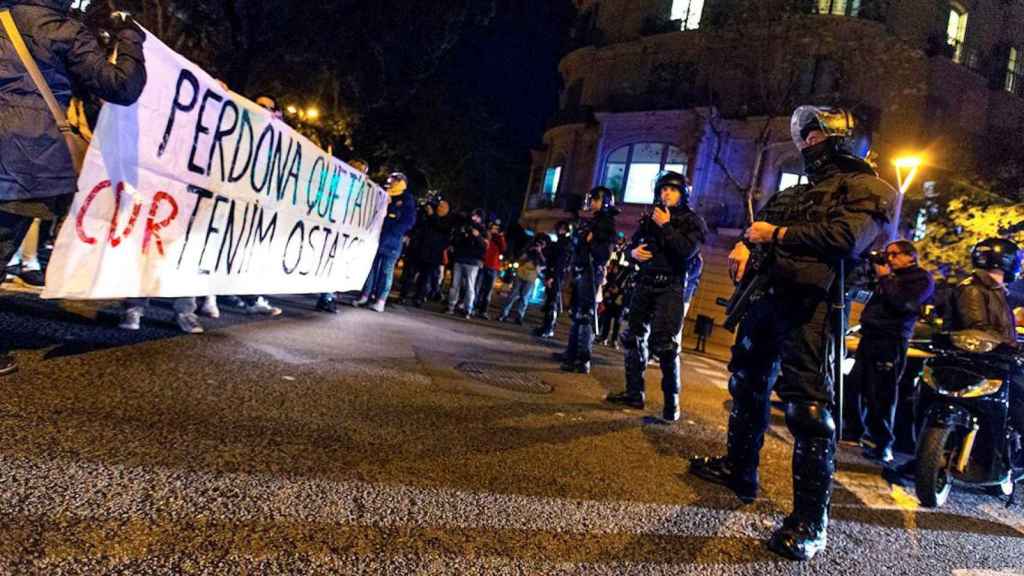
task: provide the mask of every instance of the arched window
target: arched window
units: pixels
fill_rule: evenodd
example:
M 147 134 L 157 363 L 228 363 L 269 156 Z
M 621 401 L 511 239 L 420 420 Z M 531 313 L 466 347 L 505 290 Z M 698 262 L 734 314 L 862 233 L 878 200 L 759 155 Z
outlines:
M 613 151 L 607 158 L 605 162 L 602 181 L 603 185 L 613 190 L 622 202 L 638 204 L 651 204 L 655 198 L 653 188 L 658 175 L 663 171 L 668 170 L 686 174 L 687 170 L 687 158 L 677 146 L 661 143 L 639 143 L 621 147 Z

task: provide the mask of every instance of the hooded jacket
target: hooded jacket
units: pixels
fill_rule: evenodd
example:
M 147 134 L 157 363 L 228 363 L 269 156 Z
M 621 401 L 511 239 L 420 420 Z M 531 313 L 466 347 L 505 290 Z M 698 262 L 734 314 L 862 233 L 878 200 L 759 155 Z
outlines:
M 66 109 L 74 93 L 89 94 L 114 104 L 130 105 L 138 99 L 146 82 L 143 49 L 144 34 L 136 28 L 127 28 L 117 32 L 118 56 L 114 64 L 109 63 L 107 54 L 84 24 L 69 16 L 69 0 L 0 0 L 0 10 L 8 9 L 48 85 L 59 103 Z M 47 106 L 20 59 L 5 31 L 0 27 L 0 201 L 43 199 L 76 192 L 76 179 L 70 153 Z

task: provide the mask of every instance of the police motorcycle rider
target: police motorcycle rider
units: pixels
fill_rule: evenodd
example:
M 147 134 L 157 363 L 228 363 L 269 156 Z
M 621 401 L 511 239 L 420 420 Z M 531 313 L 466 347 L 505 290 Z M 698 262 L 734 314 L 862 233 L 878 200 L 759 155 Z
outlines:
M 572 224 L 567 220 L 561 220 L 556 224 L 555 231 L 557 238 L 548 244 L 544 252 L 546 266 L 542 273 L 544 277 L 545 295 L 542 309 L 544 313 L 542 325 L 535 330 L 534 334 L 543 338 L 549 338 L 553 337 L 559 314 L 562 310 L 562 289 L 566 273 L 569 267 L 572 250 Z
M 757 497 L 759 454 L 769 422 L 769 398 L 774 388 L 785 404 L 785 420 L 795 439 L 792 462 L 794 509 L 770 538 L 769 549 L 794 560 L 808 560 L 826 547 L 837 432 L 833 417 L 833 319 L 830 308 L 842 291 L 836 280 L 842 262 L 857 258 L 880 241 L 894 215 L 893 205 L 898 192 L 880 179 L 865 159 L 868 140 L 847 110 L 804 105 L 796 110 L 791 121 L 792 136 L 802 155 L 810 184 L 791 187 L 776 194 L 764 207 L 729 257 L 736 279 L 743 279 L 752 249 L 769 251 L 775 258 L 765 271 L 769 288 L 750 308 L 740 323 L 729 368 L 732 375 L 729 388 L 734 403 L 729 418 L 726 456 L 690 459 L 690 472 L 706 480 L 730 488 L 746 504 Z
M 599 186 L 589 192 L 584 204 L 594 215 L 588 219 L 581 219 L 573 235 L 571 263 L 572 267 L 572 289 L 571 326 L 567 348 L 562 357 L 561 370 L 569 372 L 589 373 L 594 339 L 596 331 L 598 296 L 605 279 L 606 266 L 611 256 L 612 245 L 616 236 L 615 217 L 619 212 L 615 205 L 614 193 L 607 187 Z
M 1007 299 L 1006 285 L 1015 281 L 1021 270 L 1021 255 L 1019 247 L 1013 242 L 1002 238 L 990 238 L 980 242 L 972 249 L 971 257 L 975 272 L 958 286 L 955 294 L 952 329 L 956 331 L 969 330 L 981 330 L 997 337 L 1000 342 L 1011 348 L 1019 350 L 1014 313 Z M 1018 373 L 1012 378 L 1009 393 L 1009 420 L 1014 429 L 1024 435 L 1024 375 Z
M 642 409 L 645 403 L 644 375 L 649 354 L 658 359 L 662 373 L 662 389 L 664 397 L 663 417 L 668 423 L 679 420 L 680 368 L 680 347 L 684 316 L 686 275 L 693 261 L 699 257 L 700 248 L 707 236 L 707 227 L 703 219 L 691 210 L 688 204 L 689 189 L 684 175 L 666 171 L 657 181 L 655 187 L 656 203 L 650 215 L 644 217 L 631 242 L 630 256 L 638 265 L 627 318 L 628 326 L 621 339 L 626 352 L 625 359 L 626 390 L 606 396 L 610 403 Z

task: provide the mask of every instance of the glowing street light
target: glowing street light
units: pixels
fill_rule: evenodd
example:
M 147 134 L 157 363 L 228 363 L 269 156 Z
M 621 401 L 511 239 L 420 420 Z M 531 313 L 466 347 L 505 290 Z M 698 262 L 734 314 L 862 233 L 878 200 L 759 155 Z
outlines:
M 898 232 L 901 215 L 904 196 L 914 181 L 923 162 L 922 158 L 918 156 L 897 157 L 893 162 L 896 169 L 899 191 L 899 195 L 896 201 L 895 216 L 889 227 L 889 235 L 891 241 L 897 239 Z M 905 178 L 904 171 L 907 171 Z
M 308 120 L 314 121 L 318 119 L 320 114 L 319 110 L 315 107 L 311 107 L 306 110 L 305 115 Z
M 896 168 L 898 182 L 901 195 L 906 193 L 913 181 L 916 177 L 920 167 L 923 163 L 922 159 L 917 156 L 909 156 L 895 159 L 893 163 Z M 904 169 L 908 171 L 905 179 L 903 173 Z
M 286 110 L 289 115 L 294 115 L 298 113 L 298 109 L 293 105 L 288 105 L 290 106 L 287 106 Z

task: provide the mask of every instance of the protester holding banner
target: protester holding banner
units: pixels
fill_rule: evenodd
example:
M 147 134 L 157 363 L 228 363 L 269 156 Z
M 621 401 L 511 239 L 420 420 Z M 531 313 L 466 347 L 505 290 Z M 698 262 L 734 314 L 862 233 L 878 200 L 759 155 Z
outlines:
M 60 199 L 76 191 L 75 164 L 52 112 L 44 99 L 43 91 L 52 92 L 57 104 L 67 110 L 73 90 L 92 95 L 117 104 L 130 104 L 138 98 L 146 82 L 142 45 L 146 36 L 127 14 L 115 13 L 109 27 L 118 42 L 118 51 L 113 63 L 84 25 L 68 16 L 67 2 L 59 0 L 0 0 L 0 14 L 5 20 L 0 35 L 0 156 L 4 160 L 0 165 L 0 263 L 5 269 L 36 217 L 52 219 L 59 210 Z M 14 372 L 17 364 L 7 350 L 0 349 L 0 376 Z M 25 55 L 32 59 L 32 66 L 42 71 L 41 80 L 46 86 L 38 86 L 25 63 Z M 31 43 L 25 43 L 21 37 L 31 38 Z
M 407 191 L 407 179 L 404 174 L 396 172 L 390 175 L 387 182 L 386 189 L 389 199 L 387 214 L 381 229 L 378 249 L 369 275 L 363 288 L 361 296 L 354 304 L 361 307 L 373 300 L 371 307 L 374 311 L 383 312 L 391 289 L 395 265 L 401 253 L 404 235 L 414 226 L 416 219 L 416 203 L 410 192 Z
M 322 312 L 333 314 L 337 314 L 337 301 L 335 291 L 328 291 L 320 294 L 318 301 L 316 305 L 316 309 Z M 367 161 L 360 158 L 355 158 L 348 161 L 348 164 L 357 172 L 365 176 L 369 173 L 370 166 Z M 365 187 L 369 182 L 369 180 L 363 183 Z

